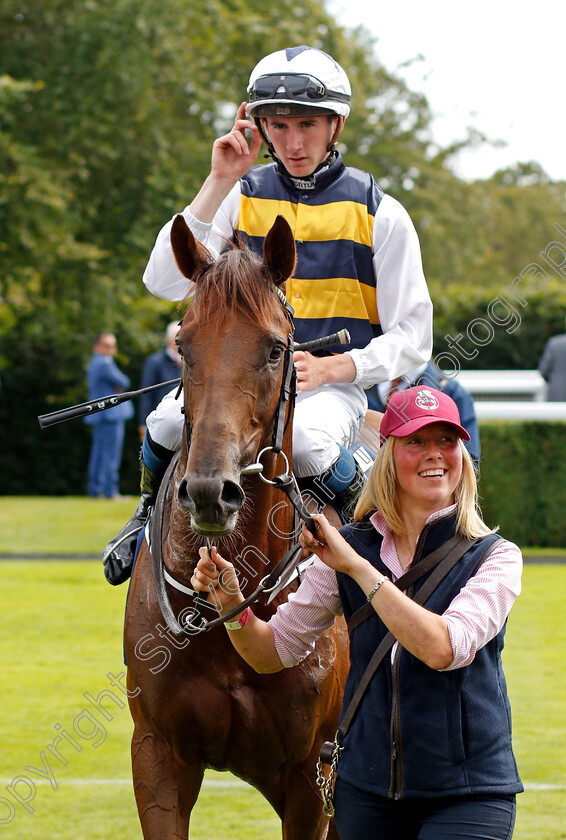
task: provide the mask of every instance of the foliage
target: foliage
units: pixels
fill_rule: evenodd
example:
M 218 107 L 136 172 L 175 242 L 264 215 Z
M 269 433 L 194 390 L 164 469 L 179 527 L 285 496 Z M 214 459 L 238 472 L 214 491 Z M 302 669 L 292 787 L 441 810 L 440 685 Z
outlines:
M 353 87 L 353 109 L 340 141 L 348 163 L 371 171 L 381 185 L 407 207 L 420 235 L 426 271 L 436 307 L 436 346 L 456 324 L 460 332 L 552 239 L 554 222 L 564 222 L 565 184 L 553 184 L 536 164 L 526 164 L 472 185 L 457 179 L 448 166 L 458 146 L 440 149 L 431 142 L 431 113 L 426 99 L 381 65 L 374 40 L 365 29 L 339 28 L 320 0 L 264 6 L 237 0 L 197 0 L 189 5 L 178 0 L 8 0 L 0 8 L 0 374 L 2 378 L 0 421 L 13 450 L 7 454 L 2 493 L 81 493 L 89 440 L 80 421 L 39 434 L 35 416 L 86 399 L 84 376 L 94 334 L 105 328 L 117 333 L 121 366 L 136 388 L 144 356 L 161 346 L 164 325 L 178 314 L 174 306 L 149 296 L 140 280 L 157 231 L 168 218 L 191 200 L 208 171 L 212 141 L 230 126 L 238 104 L 243 99 L 251 66 L 267 51 L 306 41 L 331 53 L 347 68 Z M 557 327 L 564 302 L 560 293 L 530 303 L 522 327 L 510 337 L 501 327 L 489 348 L 483 348 L 477 363 L 486 367 L 535 365 L 525 361 Z M 137 450 L 135 423 L 130 423 L 125 453 L 124 490 L 135 493 Z M 464 143 L 480 144 L 484 139 L 472 131 Z
M 553 546 L 562 547 L 566 545 L 566 524 L 563 513 L 566 502 L 566 487 L 564 483 L 564 453 L 566 449 L 566 425 L 562 423 L 545 423 L 527 422 L 521 423 L 485 422 L 480 424 L 480 431 L 482 452 L 479 483 L 480 503 L 485 520 L 491 527 L 499 525 L 503 536 L 522 546 Z
M 498 289 L 458 287 L 453 291 L 454 296 L 445 293 L 434 295 L 434 356 L 449 376 L 459 363 L 461 369 L 502 370 L 516 370 L 533 369 L 537 367 L 546 342 L 551 336 L 564 332 L 564 319 L 566 312 L 566 289 L 559 278 L 554 277 L 545 289 L 538 292 L 527 288 L 525 283 L 515 286 L 512 293 L 509 284 Z M 448 352 L 453 358 L 445 357 Z

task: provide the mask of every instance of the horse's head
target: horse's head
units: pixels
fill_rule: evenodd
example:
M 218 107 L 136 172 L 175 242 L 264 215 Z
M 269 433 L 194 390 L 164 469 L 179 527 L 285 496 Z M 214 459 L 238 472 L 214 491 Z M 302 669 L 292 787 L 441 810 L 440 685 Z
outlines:
M 195 291 L 177 338 L 183 362 L 184 411 L 191 437 L 185 473 L 178 488 L 179 502 L 191 515 L 191 527 L 197 534 L 218 537 L 232 533 L 245 498 L 241 485 L 241 469 L 257 460 L 258 453 L 269 444 L 280 398 L 285 358 L 292 326 L 279 292 L 295 268 L 295 247 L 291 229 L 282 216 L 278 217 L 264 241 L 263 261 L 249 249 L 230 249 L 214 262 L 204 247 L 195 241 L 182 216 L 176 216 L 171 233 L 173 251 L 180 271 L 195 282 Z

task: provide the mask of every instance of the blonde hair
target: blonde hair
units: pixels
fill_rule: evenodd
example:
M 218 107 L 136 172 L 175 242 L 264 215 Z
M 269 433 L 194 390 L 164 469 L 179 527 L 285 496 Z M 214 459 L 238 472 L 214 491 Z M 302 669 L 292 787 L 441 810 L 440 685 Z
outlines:
M 398 512 L 398 484 L 393 454 L 395 438 L 391 436 L 385 440 L 378 453 L 367 482 L 359 498 L 353 516 L 357 522 L 371 512 L 378 510 L 391 530 L 398 535 L 406 535 L 407 530 Z M 472 459 L 462 440 L 458 439 L 462 457 L 462 473 L 454 493 L 458 508 L 457 512 L 456 531 L 469 539 L 481 537 L 493 533 L 499 529 L 490 529 L 483 520 L 478 502 L 476 473 Z

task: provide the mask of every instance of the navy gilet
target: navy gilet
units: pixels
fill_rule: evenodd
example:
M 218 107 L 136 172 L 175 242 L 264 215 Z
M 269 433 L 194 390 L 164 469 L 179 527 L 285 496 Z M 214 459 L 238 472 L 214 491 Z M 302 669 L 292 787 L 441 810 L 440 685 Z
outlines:
M 435 671 L 399 646 L 392 663 L 389 652 L 373 677 L 345 739 L 338 767 L 339 776 L 365 790 L 393 799 L 474 794 L 513 794 L 523 790 L 512 748 L 511 735 L 511 712 L 501 660 L 505 631 L 504 627 L 498 635 L 479 651 L 470 665 L 450 671 Z M 346 685 L 342 715 L 346 709 L 379 642 L 389 631 L 376 614 L 353 630 L 350 641 L 350 669 Z M 426 608 L 441 615 L 473 574 L 489 547 L 498 537 L 489 535 L 480 539 L 467 551 L 426 602 Z M 340 531 L 357 552 L 383 573 L 390 574 L 380 558 L 381 536 L 368 520 L 345 526 Z M 454 533 L 456 516 L 452 514 L 426 525 L 419 539 L 414 563 L 443 545 Z M 340 595 L 346 620 L 366 602 L 366 596 L 352 578 L 338 573 Z M 428 572 L 413 586 L 412 594 L 416 593 L 432 572 Z

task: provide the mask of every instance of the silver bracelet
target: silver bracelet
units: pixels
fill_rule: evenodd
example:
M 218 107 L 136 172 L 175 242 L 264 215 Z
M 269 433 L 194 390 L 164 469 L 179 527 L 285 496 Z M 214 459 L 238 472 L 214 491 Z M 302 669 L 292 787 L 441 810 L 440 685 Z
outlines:
M 379 589 L 383 583 L 389 580 L 386 576 L 384 576 L 377 581 L 367 596 L 367 603 L 371 603 L 372 598 Z

